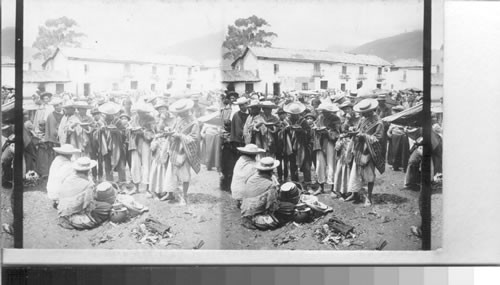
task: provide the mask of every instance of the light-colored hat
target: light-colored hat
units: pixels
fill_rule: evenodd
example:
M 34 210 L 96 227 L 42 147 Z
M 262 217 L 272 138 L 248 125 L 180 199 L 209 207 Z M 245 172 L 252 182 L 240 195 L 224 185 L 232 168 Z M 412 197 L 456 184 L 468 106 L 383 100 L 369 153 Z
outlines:
M 93 107 L 89 105 L 87 101 L 79 100 L 80 101 L 76 101 L 73 103 L 73 107 L 78 109 L 82 109 L 82 108 L 86 109 L 90 109 Z
M 163 100 L 159 100 L 154 107 L 156 109 L 163 107 L 168 108 L 168 106 L 167 102 L 166 102 Z
M 363 100 L 356 104 L 353 108 L 354 111 L 359 113 L 363 113 L 374 110 L 379 106 L 378 101 L 375 99 L 363 99 Z
M 201 96 L 201 94 L 197 93 L 193 94 L 190 96 L 190 99 L 194 100 L 192 101 L 196 101 L 200 100 Z
M 70 144 L 63 144 L 62 146 L 58 147 L 53 147 L 53 149 L 56 153 L 63 154 L 67 155 L 72 154 L 80 153 L 81 151 L 81 150 L 74 147 Z
M 261 103 L 261 108 L 267 108 L 274 109 L 279 107 L 272 102 L 270 101 L 264 101 L 262 102 Z
M 248 106 L 249 107 L 259 107 L 261 106 L 261 102 L 258 100 L 251 100 Z
M 343 99 L 344 101 L 346 96 L 343 94 L 339 94 L 331 96 L 331 99 L 333 103 L 339 103 L 343 102 Z
M 169 111 L 173 113 L 181 113 L 189 110 L 193 108 L 194 104 L 194 101 L 190 99 L 181 99 L 177 101 L 170 105 Z
M 53 94 L 49 92 L 45 92 L 39 95 L 40 98 L 47 97 L 52 97 L 53 95 Z
M 59 97 L 53 97 L 50 103 L 51 105 L 55 105 L 62 104 L 63 102 L 63 100 Z
M 384 101 L 386 100 L 386 95 L 384 94 L 380 94 L 377 96 L 377 100 Z
M 119 115 L 119 119 L 124 118 L 122 117 L 126 117 L 130 122 L 131 118 L 129 115 L 128 115 L 124 113 Z
M 248 103 L 250 100 L 248 98 L 244 97 L 241 97 L 239 98 L 232 104 L 237 105 L 242 105 Z
M 220 110 L 221 109 L 216 106 L 212 105 L 208 107 L 207 106 L 206 110 L 211 112 L 215 112 Z
M 113 102 L 106 102 L 98 107 L 98 111 L 104 114 L 110 115 L 114 115 L 120 112 L 121 108 L 121 106 Z
M 284 106 L 283 110 L 288 113 L 293 114 L 299 114 L 303 113 L 306 109 L 306 106 L 303 104 L 299 102 L 292 102 Z
M 105 181 L 101 183 L 96 186 L 96 191 L 105 191 L 113 187 L 111 183 L 107 181 Z
M 332 112 L 336 112 L 340 110 L 338 106 L 337 108 L 337 105 L 330 103 L 321 103 L 317 110 L 320 111 Z
M 265 153 L 265 150 L 257 147 L 257 145 L 253 144 L 248 144 L 244 146 L 246 147 L 237 147 L 238 151 L 239 151 L 245 154 L 254 154 Z
M 399 105 L 392 107 L 393 112 L 394 111 L 399 111 L 397 112 L 405 110 L 404 106 L 400 105 Z
M 255 167 L 257 169 L 263 171 L 267 171 L 272 170 L 279 166 L 280 165 L 280 161 L 275 159 L 271 157 L 265 157 L 261 159 Z
M 63 108 L 74 108 L 74 102 L 72 100 L 68 100 L 63 104 Z
M 97 165 L 97 161 L 93 160 L 92 160 L 88 157 L 80 157 L 72 164 L 73 168 L 77 171 L 82 171 L 89 170 L 93 168 Z
M 345 101 L 339 105 L 339 107 L 340 109 L 348 107 L 353 107 L 353 103 L 349 100 L 347 100 Z

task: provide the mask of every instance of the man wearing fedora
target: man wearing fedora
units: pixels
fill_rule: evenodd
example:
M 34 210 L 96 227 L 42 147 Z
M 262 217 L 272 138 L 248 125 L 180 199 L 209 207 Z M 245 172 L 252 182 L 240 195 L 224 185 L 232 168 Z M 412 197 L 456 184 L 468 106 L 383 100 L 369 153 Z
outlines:
M 50 166 L 48 179 L 46 187 L 47 191 L 47 195 L 54 203 L 54 208 L 58 207 L 57 206 L 58 200 L 58 194 L 61 190 L 62 182 L 73 173 L 72 163 L 71 159 L 73 154 L 79 153 L 82 151 L 69 144 L 64 144 L 59 147 L 53 147 L 54 152 L 58 154 L 57 155 Z
M 176 115 L 175 121 L 172 128 L 173 132 L 169 138 L 169 144 L 170 156 L 167 165 L 165 181 L 166 181 L 166 191 L 169 198 L 173 198 L 173 193 L 176 192 L 180 183 L 182 184 L 182 194 L 179 201 L 179 205 L 184 205 L 188 202 L 187 198 L 191 177 L 191 167 L 198 174 L 201 167 L 201 163 L 199 155 L 200 136 L 199 124 L 192 116 L 190 112 L 194 104 L 193 100 L 187 99 L 181 99 L 170 105 L 170 112 Z
M 74 106 L 73 107 L 73 102 L 69 100 L 65 102 L 63 106 L 62 106 L 64 110 L 64 115 L 61 120 L 59 125 L 58 132 L 59 145 L 70 143 L 68 131 L 70 127 L 72 121 L 76 120 L 76 110 Z
M 375 179 L 375 168 L 382 174 L 385 170 L 385 159 L 383 155 L 381 142 L 384 134 L 384 126 L 382 122 L 375 112 L 378 106 L 377 100 L 371 99 L 364 99 L 354 106 L 354 111 L 359 113 L 363 116 L 357 127 L 357 133 L 353 139 L 353 146 L 348 155 L 352 157 L 353 163 L 349 179 L 348 190 L 351 194 L 344 201 L 360 201 L 359 193 L 366 182 L 368 189 L 368 194 L 365 201 L 365 206 L 372 206 L 372 195 Z
M 276 157 L 277 147 L 277 137 L 279 118 L 271 113 L 273 110 L 279 107 L 270 101 L 263 101 L 260 105 L 262 109 L 261 115 L 262 121 L 255 125 L 255 139 L 256 145 L 266 150 L 266 156 Z
M 264 121 L 260 113 L 261 109 L 261 102 L 256 100 L 251 100 L 248 106 L 249 114 L 247 118 L 243 127 L 243 133 L 244 143 L 247 144 L 251 143 L 255 143 L 255 135 L 254 135 L 257 130 L 256 126 L 258 125 L 260 126 Z
M 234 174 L 231 185 L 231 190 L 232 198 L 237 201 L 238 208 L 241 206 L 241 202 L 246 185 L 247 182 L 250 177 L 257 172 L 256 165 L 256 155 L 265 153 L 265 150 L 257 147 L 257 145 L 253 144 L 248 144 L 244 147 L 239 147 L 237 148 L 241 155 L 235 165 L 234 170 Z
M 56 97 L 51 100 L 54 110 L 54 111 L 49 114 L 47 118 L 45 132 L 45 138 L 50 148 L 60 145 L 58 138 L 58 129 L 61 121 L 64 114 L 62 107 L 62 99 Z M 52 161 L 55 155 L 52 153 Z
M 47 92 L 43 92 L 43 93 L 39 95 L 39 99 L 38 96 L 33 94 L 33 98 L 38 107 L 36 111 L 33 119 L 33 123 L 35 128 L 35 132 L 39 132 L 39 122 L 43 120 L 44 121 L 48 120 L 47 119 L 48 115 L 54 111 L 54 107 L 50 103 L 52 97 L 52 93 Z

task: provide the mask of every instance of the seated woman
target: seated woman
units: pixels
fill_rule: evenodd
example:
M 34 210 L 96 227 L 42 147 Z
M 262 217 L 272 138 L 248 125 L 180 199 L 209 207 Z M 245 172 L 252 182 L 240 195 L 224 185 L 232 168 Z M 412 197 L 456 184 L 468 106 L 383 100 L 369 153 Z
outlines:
M 242 194 L 242 199 L 241 212 L 243 219 L 243 225 L 246 227 L 252 223 L 252 218 L 260 214 L 272 214 L 277 209 L 278 203 L 277 196 L 279 184 L 276 177 L 273 174 L 274 169 L 278 167 L 280 163 L 271 157 L 263 157 L 255 167 L 258 171 L 248 179 L 246 186 Z
M 81 151 L 70 144 L 65 144 L 60 147 L 53 147 L 53 151 L 57 153 L 57 155 L 50 166 L 48 179 L 46 188 L 48 198 L 54 202 L 53 207 L 57 208 L 59 190 L 62 184 L 63 180 L 70 176 L 74 171 L 72 167 L 71 157 L 74 154 L 80 153 Z
M 80 157 L 72 165 L 75 172 L 66 178 L 62 183 L 59 193 L 59 203 L 58 207 L 59 221 L 59 226 L 70 229 L 88 229 L 95 228 L 108 218 L 112 207 L 110 203 L 93 201 L 95 184 L 89 178 L 89 171 L 96 166 L 97 162 L 87 157 Z
M 235 165 L 233 173 L 233 177 L 231 185 L 232 198 L 236 200 L 238 207 L 240 207 L 243 196 L 248 179 L 257 172 L 256 165 L 256 158 L 257 154 L 266 152 L 265 150 L 257 147 L 255 144 L 248 144 L 244 147 L 236 147 L 241 154 Z

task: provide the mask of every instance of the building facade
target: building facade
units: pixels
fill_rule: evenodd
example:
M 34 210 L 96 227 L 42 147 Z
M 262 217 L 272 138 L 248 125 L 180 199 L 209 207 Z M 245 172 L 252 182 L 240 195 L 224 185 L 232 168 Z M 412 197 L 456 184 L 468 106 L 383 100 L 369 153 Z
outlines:
M 390 69 L 390 72 L 388 78 L 388 82 L 390 82 L 390 85 L 388 89 L 399 90 L 410 88 L 415 88 L 423 90 L 423 63 L 416 59 L 401 59 L 393 61 L 393 65 Z
M 134 90 L 157 94 L 159 94 L 173 90 L 198 89 L 197 82 L 200 65 L 187 57 L 169 56 L 134 56 L 123 54 L 108 54 L 92 50 L 72 48 L 60 48 L 55 51 L 54 55 L 45 61 L 43 65 L 45 70 L 50 71 L 63 72 L 71 81 L 65 85 L 65 91 L 81 96 L 87 96 L 96 92 L 125 91 Z
M 387 80 L 390 63 L 376 56 L 347 54 L 339 54 L 323 51 L 298 50 L 274 48 L 248 47 L 242 56 L 233 62 L 233 70 L 250 72 L 261 81 L 253 83 L 253 90 L 269 94 L 279 94 L 283 91 L 300 90 L 315 90 L 334 89 L 346 91 L 353 91 L 363 87 L 373 89 L 381 89 L 388 88 Z M 245 84 L 249 86 L 251 82 Z

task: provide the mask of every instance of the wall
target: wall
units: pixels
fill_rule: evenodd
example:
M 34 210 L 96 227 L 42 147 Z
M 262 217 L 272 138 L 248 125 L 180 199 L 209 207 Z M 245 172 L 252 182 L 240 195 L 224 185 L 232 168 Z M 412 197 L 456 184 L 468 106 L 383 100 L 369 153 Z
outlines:
M 2 65 L 1 68 L 1 85 L 9 85 L 13 87 L 15 86 L 15 68 L 12 64 L 12 66 L 8 65 Z
M 389 83 L 388 89 L 400 90 L 408 88 L 414 88 L 423 89 L 423 72 L 422 68 L 415 69 L 405 68 L 400 68 L 394 69 L 389 73 L 388 83 Z M 404 71 L 406 71 L 406 81 L 402 81 L 404 77 Z M 393 88 L 390 87 L 393 86 Z

